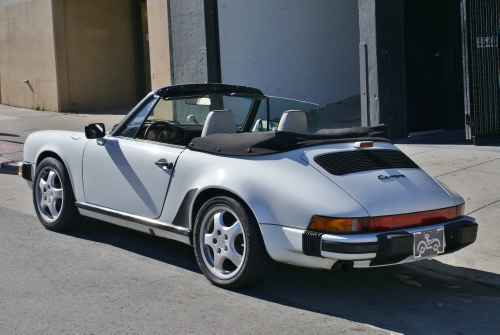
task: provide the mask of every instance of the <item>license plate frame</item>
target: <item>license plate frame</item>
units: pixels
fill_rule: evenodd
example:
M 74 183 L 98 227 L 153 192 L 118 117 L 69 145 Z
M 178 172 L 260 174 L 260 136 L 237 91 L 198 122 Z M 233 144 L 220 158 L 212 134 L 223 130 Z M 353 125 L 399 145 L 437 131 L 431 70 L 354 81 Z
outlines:
M 414 239 L 413 254 L 414 258 L 420 258 L 423 256 L 436 255 L 444 253 L 445 244 L 444 233 L 444 228 L 438 228 L 414 233 Z

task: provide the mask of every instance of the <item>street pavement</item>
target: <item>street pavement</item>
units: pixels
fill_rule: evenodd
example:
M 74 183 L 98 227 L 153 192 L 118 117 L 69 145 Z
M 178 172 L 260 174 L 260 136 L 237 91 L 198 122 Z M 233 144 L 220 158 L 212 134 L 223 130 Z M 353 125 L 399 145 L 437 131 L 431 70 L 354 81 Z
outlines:
M 500 236 L 496 221 L 500 213 L 500 148 L 496 144 L 476 146 L 466 143 L 435 143 L 417 139 L 398 141 L 397 146 L 430 174 L 459 192 L 466 201 L 466 212 L 477 218 L 480 228 L 476 243 L 454 254 L 411 264 L 365 270 L 354 269 L 347 277 L 335 271 L 321 271 L 276 264 L 267 281 L 263 284 L 242 290 L 228 291 L 210 285 L 197 268 L 192 248 L 186 245 L 137 232 L 96 220 L 87 219 L 75 230 L 65 233 L 56 233 L 43 229 L 34 212 L 30 190 L 12 167 L 22 159 L 22 144 L 30 132 L 43 129 L 61 129 L 81 131 L 86 123 L 104 122 L 108 129 L 120 121 L 125 111 L 109 111 L 102 113 L 61 114 L 28 110 L 0 105 L 0 158 L 4 162 L 0 171 L 0 334 L 35 333 L 236 333 L 324 333 L 487 334 L 498 334 L 500 298 L 500 248 L 496 242 Z

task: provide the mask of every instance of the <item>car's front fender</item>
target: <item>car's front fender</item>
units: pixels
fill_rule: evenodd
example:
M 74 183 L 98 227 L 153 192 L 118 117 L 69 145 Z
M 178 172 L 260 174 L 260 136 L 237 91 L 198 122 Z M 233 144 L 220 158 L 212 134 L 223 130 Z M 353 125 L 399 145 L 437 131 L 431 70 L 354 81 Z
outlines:
M 43 156 L 47 155 L 51 156 L 56 155 L 61 159 L 67 170 L 72 184 L 75 197 L 77 201 L 84 201 L 84 194 L 82 178 L 82 159 L 85 147 L 89 140 L 85 138 L 85 134 L 71 131 L 58 131 L 50 130 L 48 131 L 41 131 L 30 134 L 24 145 L 24 161 L 28 162 L 33 164 L 33 170 L 36 170 L 36 165 Z

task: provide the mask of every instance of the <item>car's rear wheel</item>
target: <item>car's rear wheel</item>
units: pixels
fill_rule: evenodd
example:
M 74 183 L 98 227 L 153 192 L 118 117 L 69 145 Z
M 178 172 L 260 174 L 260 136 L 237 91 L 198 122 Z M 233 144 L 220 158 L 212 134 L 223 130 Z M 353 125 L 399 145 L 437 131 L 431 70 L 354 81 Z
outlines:
M 82 218 L 75 205 L 75 200 L 69 176 L 65 167 L 60 161 L 51 157 L 49 157 L 42 160 L 38 166 L 35 175 L 33 187 L 33 202 L 36 213 L 40 221 L 45 228 L 55 231 L 64 230 L 72 228 L 80 222 Z
M 264 278 L 270 262 L 258 225 L 253 215 L 247 207 L 235 199 L 224 196 L 218 196 L 207 201 L 201 208 L 197 215 L 194 227 L 194 246 L 197 262 L 203 274 L 215 285 L 226 288 L 235 288 L 247 286 Z

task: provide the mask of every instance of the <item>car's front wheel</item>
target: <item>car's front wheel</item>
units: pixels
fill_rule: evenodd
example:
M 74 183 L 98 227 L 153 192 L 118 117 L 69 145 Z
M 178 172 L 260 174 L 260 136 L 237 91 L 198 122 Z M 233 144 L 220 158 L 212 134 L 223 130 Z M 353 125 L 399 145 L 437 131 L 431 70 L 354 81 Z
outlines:
M 65 167 L 60 161 L 51 157 L 44 159 L 38 164 L 33 185 L 33 201 L 35 210 L 38 217 L 43 226 L 50 230 L 57 231 L 72 228 L 82 220 L 82 216 L 79 213 L 75 205 L 75 200 L 69 176 Z
M 194 227 L 194 246 L 197 262 L 203 274 L 215 285 L 226 288 L 236 288 L 246 286 L 264 278 L 270 262 L 258 225 L 253 215 L 247 207 L 235 199 L 224 196 L 218 196 L 207 201 L 201 208 L 197 215 Z

